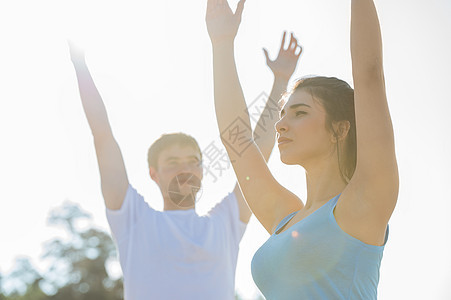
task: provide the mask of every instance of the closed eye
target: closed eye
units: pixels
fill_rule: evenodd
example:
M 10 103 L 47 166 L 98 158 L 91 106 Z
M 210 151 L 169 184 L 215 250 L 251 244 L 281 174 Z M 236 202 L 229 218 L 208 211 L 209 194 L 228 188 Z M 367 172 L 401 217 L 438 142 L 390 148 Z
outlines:
M 297 116 L 301 115 L 305 115 L 308 113 L 304 111 L 298 111 L 294 114 Z

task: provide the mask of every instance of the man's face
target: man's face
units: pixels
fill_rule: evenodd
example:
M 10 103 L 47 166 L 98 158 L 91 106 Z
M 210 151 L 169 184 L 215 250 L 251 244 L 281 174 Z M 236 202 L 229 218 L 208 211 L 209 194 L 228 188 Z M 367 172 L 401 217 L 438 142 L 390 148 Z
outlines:
M 156 169 L 152 168 L 150 169 L 152 179 L 158 184 L 165 200 L 169 199 L 171 203 L 165 203 L 165 207 L 173 209 L 185 209 L 194 208 L 195 204 L 195 197 L 201 186 L 201 181 L 203 177 L 203 171 L 200 153 L 194 147 L 175 145 L 163 150 L 158 157 Z

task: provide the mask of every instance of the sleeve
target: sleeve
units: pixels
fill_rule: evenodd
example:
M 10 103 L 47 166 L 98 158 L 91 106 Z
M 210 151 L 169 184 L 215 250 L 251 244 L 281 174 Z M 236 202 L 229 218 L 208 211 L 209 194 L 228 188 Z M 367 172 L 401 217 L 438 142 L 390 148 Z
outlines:
M 138 193 L 131 185 L 129 185 L 123 202 L 121 208 L 117 210 L 113 210 L 106 208 L 106 214 L 107 218 L 113 237 L 117 243 L 121 243 L 129 237 L 132 229 L 137 223 L 144 214 L 148 215 L 149 214 L 154 215 L 155 211 L 145 202 L 143 196 Z
M 222 220 L 225 224 L 231 235 L 236 244 L 239 244 L 244 234 L 247 224 L 240 220 L 239 209 L 236 197 L 234 193 L 235 192 L 231 192 L 210 210 L 207 215 L 208 215 L 212 218 L 218 218 Z

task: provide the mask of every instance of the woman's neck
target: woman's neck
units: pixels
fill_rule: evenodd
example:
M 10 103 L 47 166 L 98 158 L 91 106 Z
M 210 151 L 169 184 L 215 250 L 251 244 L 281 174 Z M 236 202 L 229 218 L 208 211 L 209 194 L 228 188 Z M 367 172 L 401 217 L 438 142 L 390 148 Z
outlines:
M 307 195 L 306 203 L 304 209 L 316 209 L 329 200 L 343 191 L 347 184 L 342 178 L 338 164 L 336 159 L 331 158 L 316 163 L 312 166 L 306 169 Z

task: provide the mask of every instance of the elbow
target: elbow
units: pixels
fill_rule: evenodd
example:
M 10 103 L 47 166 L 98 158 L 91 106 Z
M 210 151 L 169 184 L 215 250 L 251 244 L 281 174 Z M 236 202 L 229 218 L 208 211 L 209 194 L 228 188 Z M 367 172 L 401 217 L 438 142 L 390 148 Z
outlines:
M 229 154 L 234 153 L 240 156 L 248 149 L 251 144 L 254 144 L 254 139 L 249 135 L 244 135 L 246 134 L 239 135 L 239 132 L 224 132 L 220 134 L 221 141 Z

